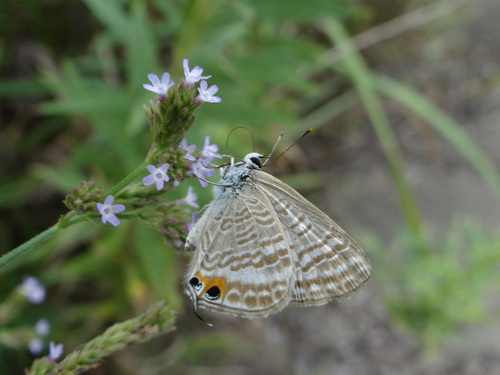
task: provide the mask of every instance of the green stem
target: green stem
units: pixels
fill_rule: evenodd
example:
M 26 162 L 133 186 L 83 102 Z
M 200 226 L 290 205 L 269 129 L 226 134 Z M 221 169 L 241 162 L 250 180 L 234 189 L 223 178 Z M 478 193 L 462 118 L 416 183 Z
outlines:
M 109 189 L 108 195 L 113 195 L 118 193 L 119 192 L 131 182 L 137 178 L 139 176 L 144 173 L 146 166 L 150 163 L 146 160 L 130 174 L 121 181 L 110 190 Z
M 55 224 L 12 250 L 0 257 L 0 270 L 8 263 L 18 257 L 27 253 L 46 241 L 48 240 L 57 233 L 67 227 L 76 223 L 84 220 L 93 214 L 90 213 L 74 216 L 76 214 L 72 211 L 63 217 Z
M 84 220 L 97 214 L 89 212 L 85 214 L 77 215 L 74 211 L 70 211 L 64 216 L 60 218 L 58 222 L 44 231 L 0 257 L 0 270 L 9 262 L 18 257 L 27 253 L 49 239 L 60 231 L 69 226 Z M 118 193 L 131 182 L 143 173 L 148 162 L 145 161 L 131 173 L 111 189 L 108 193 L 110 196 Z

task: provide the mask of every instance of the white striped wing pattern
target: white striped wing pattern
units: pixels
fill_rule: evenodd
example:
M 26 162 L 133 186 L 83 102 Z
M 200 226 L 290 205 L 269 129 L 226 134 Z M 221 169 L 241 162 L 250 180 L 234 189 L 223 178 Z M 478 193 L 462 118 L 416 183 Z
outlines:
M 227 166 L 222 172 L 222 179 L 214 190 L 215 199 L 206 207 L 203 215 L 189 234 L 186 243 L 186 250 L 195 252 L 185 282 L 185 291 L 196 307 L 248 318 L 263 317 L 281 310 L 290 303 L 306 305 L 321 305 L 338 298 L 345 298 L 361 287 L 370 278 L 371 266 L 361 248 L 331 219 L 292 188 L 276 178 L 260 170 L 260 154 L 252 153 L 245 157 L 245 162 Z

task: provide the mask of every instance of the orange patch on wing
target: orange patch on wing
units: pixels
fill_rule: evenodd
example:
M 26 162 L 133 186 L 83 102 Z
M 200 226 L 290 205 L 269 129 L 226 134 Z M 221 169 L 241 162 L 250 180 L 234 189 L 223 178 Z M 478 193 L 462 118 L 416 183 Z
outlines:
M 196 272 L 193 276 L 198 278 L 199 280 L 203 285 L 204 286 L 201 294 L 206 294 L 207 290 L 215 286 L 219 288 L 222 297 L 224 294 L 227 282 L 225 278 L 217 277 L 210 278 L 208 277 L 203 276 L 198 272 Z
M 206 285 L 203 292 L 205 293 L 210 288 L 215 286 L 219 288 L 222 297 L 224 294 L 225 289 L 227 281 L 223 278 L 218 277 L 214 277 L 209 280 Z

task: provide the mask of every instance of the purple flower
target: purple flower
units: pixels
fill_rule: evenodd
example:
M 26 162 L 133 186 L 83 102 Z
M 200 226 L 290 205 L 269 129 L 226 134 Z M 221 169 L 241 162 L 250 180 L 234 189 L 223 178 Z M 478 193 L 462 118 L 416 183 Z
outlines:
M 197 198 L 198 198 L 196 194 L 194 192 L 193 194 L 193 190 L 192 186 L 189 186 L 187 196 L 181 200 L 181 203 L 189 205 L 195 208 L 199 208 L 199 206 L 196 202 Z
M 218 158 L 222 158 L 222 156 L 218 154 L 217 155 L 218 148 L 219 147 L 215 144 L 210 145 L 210 136 L 206 136 L 205 139 L 205 143 L 203 148 L 199 155 L 200 158 L 211 158 L 209 159 Z
M 187 142 L 186 139 L 184 139 L 180 142 L 179 147 L 182 149 L 186 151 L 185 159 L 192 161 L 196 161 L 196 157 L 190 154 L 195 151 L 196 147 L 195 145 L 187 146 Z
M 42 318 L 43 319 L 38 320 L 38 321 L 35 325 L 35 333 L 39 336 L 46 336 L 50 331 L 50 325 L 47 320 Z
M 202 187 L 204 187 L 208 186 L 208 182 L 204 181 L 205 177 L 212 177 L 214 173 L 214 169 L 212 168 L 208 168 L 205 166 L 210 164 L 211 160 L 210 158 L 204 159 L 199 158 L 195 163 L 194 163 L 190 165 L 191 170 L 194 175 L 198 178 Z
M 55 343 L 51 341 L 49 345 L 49 359 L 50 361 L 54 361 L 58 359 L 61 356 L 63 352 L 63 344 L 61 343 L 56 345 Z
M 163 73 L 161 81 L 159 79 L 155 74 L 148 74 L 148 78 L 153 85 L 147 84 L 143 84 L 143 87 L 147 90 L 151 91 L 157 94 L 158 96 L 166 98 L 167 97 L 167 93 L 169 89 L 175 83 L 170 80 L 170 74 L 166 72 Z
M 203 69 L 198 66 L 195 66 L 190 72 L 188 64 L 188 59 L 184 59 L 183 61 L 183 65 L 185 77 L 185 81 L 188 85 L 192 85 L 202 79 L 207 79 L 211 77 L 211 75 L 207 76 L 201 76 Z
M 204 102 L 216 103 L 221 102 L 221 98 L 213 95 L 218 91 L 218 87 L 215 85 L 213 85 L 208 88 L 207 87 L 208 85 L 206 81 L 201 81 L 200 86 L 198 89 L 199 93 L 199 96 L 195 99 L 197 99 L 203 103 Z
M 192 219 L 191 223 L 189 223 L 186 227 L 189 233 L 191 231 L 196 223 L 199 211 L 193 211 L 192 214 Z
M 113 205 L 114 198 L 111 194 L 105 198 L 104 204 L 97 203 L 97 208 L 99 212 L 102 216 L 102 223 L 110 222 L 114 226 L 118 226 L 120 223 L 119 219 L 114 214 L 122 212 L 125 210 L 125 206 L 123 204 L 119 204 Z
M 31 353 L 36 356 L 37 355 L 38 355 L 42 352 L 43 348 L 43 343 L 41 339 L 37 337 L 30 340 L 30 342 L 28 344 L 28 348 Z
M 156 182 L 156 189 L 159 190 L 163 189 L 164 183 L 169 181 L 169 177 L 166 173 L 169 168 L 169 163 L 165 163 L 158 168 L 157 168 L 152 165 L 148 165 L 146 168 L 151 174 L 143 178 L 143 182 L 146 187 Z
M 39 304 L 43 302 L 45 298 L 46 291 L 44 286 L 40 283 L 38 279 L 34 277 L 25 278 L 21 287 L 21 294 L 25 296 L 28 301 L 34 304 Z

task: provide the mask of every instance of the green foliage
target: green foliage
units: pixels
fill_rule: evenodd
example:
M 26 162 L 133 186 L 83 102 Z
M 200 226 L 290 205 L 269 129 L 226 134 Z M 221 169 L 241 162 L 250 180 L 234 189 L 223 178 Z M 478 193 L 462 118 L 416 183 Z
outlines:
M 500 275 L 497 268 L 500 263 L 500 237 L 488 235 L 475 224 L 468 221 L 455 221 L 447 238 L 442 242 L 436 241 L 428 254 L 424 255 L 417 251 L 411 237 L 402 237 L 394 242 L 390 249 L 379 247 L 375 257 L 378 268 L 374 275 L 381 285 L 390 312 L 395 321 L 413 333 L 421 345 L 429 351 L 434 351 L 451 336 L 460 337 L 460 328 L 466 325 L 487 321 L 490 316 L 498 314 L 489 303 L 495 292 L 495 286 L 500 283 Z

